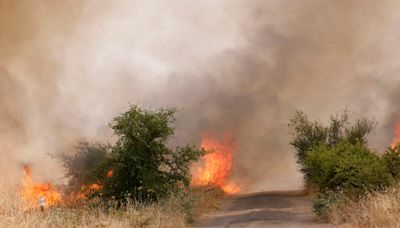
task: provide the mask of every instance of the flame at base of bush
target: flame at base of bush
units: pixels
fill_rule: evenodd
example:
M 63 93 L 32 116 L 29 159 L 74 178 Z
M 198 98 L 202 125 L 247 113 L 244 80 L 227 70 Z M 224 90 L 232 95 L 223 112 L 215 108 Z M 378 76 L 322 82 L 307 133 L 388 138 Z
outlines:
M 84 185 L 82 186 L 80 190 L 77 194 L 77 198 L 76 199 L 80 200 L 84 199 L 88 199 L 88 196 L 101 190 L 104 187 L 101 185 L 96 183 L 92 183 L 94 184 Z M 114 172 L 113 169 L 110 169 L 107 173 L 107 178 L 111 178 L 114 176 Z
M 234 145 L 234 141 L 232 136 L 225 136 L 223 140 L 220 142 L 214 139 L 209 135 L 203 137 L 201 147 L 209 153 L 204 155 L 202 159 L 202 163 L 196 164 L 194 167 L 194 173 L 192 181 L 192 186 L 205 186 L 209 185 L 216 186 L 220 188 L 225 192 L 229 194 L 237 193 L 241 190 L 239 186 L 234 183 L 229 181 L 232 169 L 232 165 Z
M 20 190 L 21 198 L 24 202 L 24 205 L 27 209 L 39 207 L 39 202 L 42 197 L 44 198 L 46 207 L 63 204 L 76 201 L 88 199 L 88 196 L 101 190 L 102 186 L 96 183 L 86 185 L 82 185 L 80 191 L 74 194 L 61 196 L 63 195 L 50 183 L 34 183 L 32 176 L 32 172 L 29 166 L 25 165 L 23 168 L 23 176 Z M 109 178 L 113 177 L 114 173 L 111 168 L 107 173 L 107 177 Z

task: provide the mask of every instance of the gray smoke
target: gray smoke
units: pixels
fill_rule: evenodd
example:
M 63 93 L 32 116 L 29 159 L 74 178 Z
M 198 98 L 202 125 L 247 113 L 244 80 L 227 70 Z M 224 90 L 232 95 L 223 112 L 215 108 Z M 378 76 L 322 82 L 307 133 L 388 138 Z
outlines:
M 400 5 L 397 1 L 349 0 L 328 1 L 324 0 L 214 0 L 194 1 L 180 0 L 172 2 L 158 0 L 148 1 L 132 1 L 124 0 L 109 2 L 92 0 L 79 3 L 70 0 L 29 2 L 14 0 L 0 0 L 0 131 L 1 171 L 16 172 L 20 163 L 31 163 L 41 178 L 57 180 L 63 175 L 59 165 L 48 157 L 47 153 L 71 148 L 80 139 L 108 141 L 113 139 L 107 125 L 116 114 L 127 109 L 129 104 L 140 104 L 146 107 L 175 106 L 183 109 L 178 115 L 176 143 L 198 144 L 203 134 L 209 132 L 232 132 L 236 138 L 237 148 L 234 155 L 234 181 L 247 187 L 248 191 L 297 188 L 301 187 L 302 182 L 296 166 L 293 150 L 289 145 L 287 122 L 294 110 L 301 109 L 314 118 L 324 121 L 333 113 L 347 107 L 357 115 L 375 117 L 379 123 L 376 134 L 371 137 L 371 145 L 380 150 L 391 142 L 395 124 L 399 117 L 397 101 L 400 96 L 396 86 L 399 81 L 397 60 L 400 56 L 397 27 L 400 17 L 397 13 Z

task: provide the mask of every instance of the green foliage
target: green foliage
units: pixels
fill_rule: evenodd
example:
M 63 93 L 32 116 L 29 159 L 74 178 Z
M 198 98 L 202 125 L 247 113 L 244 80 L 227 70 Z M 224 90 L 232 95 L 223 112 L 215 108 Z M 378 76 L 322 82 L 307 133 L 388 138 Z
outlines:
M 66 172 L 65 176 L 69 179 L 69 185 L 68 183 L 69 190 L 75 192 L 79 191 L 83 184 L 84 185 L 93 182 L 93 180 L 90 171 L 92 169 L 101 161 L 105 158 L 107 153 L 109 152 L 110 146 L 97 143 L 79 142 L 75 148 L 76 152 L 72 154 L 62 153 L 58 154 L 57 153 L 55 157 L 61 161 Z
M 369 191 L 376 190 L 389 185 L 392 181 L 392 177 L 384 163 L 377 154 L 371 151 L 365 146 L 361 144 L 353 145 L 347 142 L 342 142 L 334 147 L 330 147 L 325 145 L 320 145 L 309 152 L 305 162 L 305 169 L 309 176 L 309 181 L 321 191 L 335 191 L 339 189 L 343 190 L 346 194 L 357 195 Z
M 291 144 L 296 150 L 299 165 L 306 179 L 308 185 L 312 186 L 318 192 L 313 204 L 314 210 L 321 218 L 326 219 L 332 211 L 333 206 L 339 205 L 342 199 L 358 200 L 365 193 L 381 189 L 394 183 L 394 180 L 400 180 L 400 144 L 395 148 L 388 148 L 385 154 L 381 157 L 367 147 L 368 143 L 366 137 L 375 128 L 375 121 L 366 118 L 358 119 L 351 123 L 348 110 L 342 112 L 331 116 L 328 125 L 324 125 L 317 121 L 311 122 L 303 112 L 297 112 L 292 119 L 290 119 L 289 126 L 292 136 Z
M 352 125 L 348 122 L 345 123 L 344 131 L 343 140 L 354 145 L 357 144 L 367 145 L 367 141 L 366 136 L 371 133 L 374 129 L 376 125 L 376 121 L 365 118 L 361 118 L 363 119 L 357 119 L 353 125 Z
M 118 139 L 111 151 L 97 166 L 92 172 L 92 176 L 96 179 L 98 184 L 103 186 L 98 195 L 107 199 L 114 198 L 122 202 L 126 197 L 146 201 L 153 201 L 163 198 L 180 189 L 188 187 L 190 183 L 190 175 L 189 171 L 191 162 L 196 160 L 205 152 L 190 146 L 180 147 L 173 150 L 166 146 L 169 138 L 174 134 L 174 129 L 170 126 L 174 121 L 175 108 L 160 109 L 155 111 L 151 110 L 145 110 L 137 106 L 133 106 L 126 112 L 121 114 L 115 118 L 111 125 L 114 132 Z M 112 177 L 106 176 L 110 169 L 113 173 Z
M 364 118 L 356 120 L 354 124 L 351 124 L 349 117 L 349 111 L 345 109 L 342 113 L 330 116 L 329 126 L 325 126 L 321 123 L 317 121 L 310 121 L 306 114 L 300 111 L 296 112 L 293 118 L 289 119 L 289 127 L 292 137 L 290 144 L 296 149 L 298 163 L 307 180 L 311 174 L 304 168 L 304 162 L 307 158 L 307 154 L 316 147 L 322 146 L 333 147 L 338 144 L 344 142 L 354 145 L 358 144 L 367 145 L 366 136 L 374 129 L 375 121 Z
M 323 220 L 327 220 L 332 210 L 332 208 L 335 204 L 340 198 L 340 193 L 338 192 L 328 191 L 326 192 L 322 192 L 318 193 L 316 197 L 313 201 L 313 209 L 316 214 Z
M 305 159 L 307 151 L 318 145 L 323 144 L 326 142 L 328 132 L 327 128 L 323 126 L 319 122 L 315 121 L 314 122 L 310 121 L 306 115 L 302 111 L 297 111 L 292 119 L 290 119 L 289 126 L 293 138 L 290 143 L 294 146 L 297 151 L 298 163 L 302 166 Z
M 383 153 L 382 159 L 385 164 L 387 168 L 391 174 L 396 180 L 400 180 L 400 152 L 399 154 L 400 148 L 400 144 L 397 145 L 397 146 L 393 148 L 391 147 L 388 148 L 384 154 Z

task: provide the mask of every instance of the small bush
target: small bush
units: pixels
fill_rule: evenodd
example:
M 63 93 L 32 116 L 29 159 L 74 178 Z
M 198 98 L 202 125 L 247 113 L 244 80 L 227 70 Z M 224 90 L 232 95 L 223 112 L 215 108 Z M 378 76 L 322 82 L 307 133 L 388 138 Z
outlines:
M 368 135 L 374 128 L 375 124 L 374 120 L 366 119 L 367 118 L 358 119 L 352 124 L 349 119 L 349 110 L 344 110 L 343 112 L 331 116 L 329 123 L 326 127 L 321 123 L 317 121 L 310 121 L 306 114 L 304 112 L 298 111 L 295 113 L 294 117 L 289 120 L 289 128 L 292 136 L 292 140 L 290 143 L 296 150 L 298 161 L 297 161 L 307 181 L 311 175 L 304 167 L 304 162 L 307 158 L 307 154 L 316 147 L 320 146 L 331 147 L 343 142 L 354 145 L 358 144 L 367 145 L 366 135 Z
M 340 199 L 340 193 L 332 191 L 328 191 L 326 192 L 322 192 L 318 193 L 316 197 L 313 201 L 313 209 L 314 211 L 321 219 L 326 220 L 328 219 L 336 202 Z
M 298 163 L 302 166 L 304 161 L 306 157 L 307 152 L 316 146 L 321 144 L 325 144 L 327 139 L 328 129 L 320 123 L 316 121 L 312 122 L 308 118 L 302 111 L 297 111 L 294 116 L 289 122 L 289 128 L 291 132 L 293 138 L 290 144 L 295 148 L 297 153 Z
M 316 186 L 317 186 L 320 191 L 327 191 L 325 190 L 335 191 L 339 189 L 343 190 L 347 194 L 358 195 L 368 191 L 376 190 L 389 185 L 392 181 L 392 177 L 384 163 L 377 154 L 371 151 L 365 146 L 361 144 L 352 145 L 352 144 L 345 142 L 339 144 L 334 147 L 330 147 L 323 145 L 317 147 L 310 151 L 305 161 L 305 169 L 308 174 L 309 172 L 309 181 Z
M 400 144 L 397 145 L 397 146 L 393 148 L 389 147 L 383 155 L 382 158 L 387 168 L 391 174 L 396 180 L 400 180 L 400 151 L 399 153 L 400 148 Z

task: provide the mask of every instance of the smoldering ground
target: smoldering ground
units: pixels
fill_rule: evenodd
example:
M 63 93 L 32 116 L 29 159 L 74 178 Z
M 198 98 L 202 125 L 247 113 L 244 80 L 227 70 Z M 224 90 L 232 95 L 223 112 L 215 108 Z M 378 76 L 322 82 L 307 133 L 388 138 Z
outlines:
M 173 144 L 189 143 L 197 145 L 205 132 L 233 132 L 238 145 L 234 155 L 233 180 L 246 186 L 248 191 L 296 188 L 301 186 L 301 176 L 297 170 L 293 151 L 290 147 L 287 126 L 288 119 L 295 109 L 302 109 L 313 118 L 325 120 L 332 114 L 346 107 L 356 114 L 376 118 L 379 124 L 375 134 L 371 136 L 372 146 L 380 149 L 389 144 L 393 135 L 394 125 L 399 116 L 397 105 L 398 63 L 400 55 L 398 44 L 399 35 L 396 26 L 400 20 L 397 14 L 400 4 L 395 0 L 377 1 L 274 0 L 266 1 L 253 0 L 159 1 L 67 1 L 22 1 L 0 0 L 0 7 L 0 148 L 2 157 L 0 162 L 3 179 L 18 171 L 20 163 L 31 163 L 40 178 L 59 180 L 63 170 L 47 154 L 55 151 L 71 149 L 79 139 L 109 141 L 112 135 L 107 125 L 116 114 L 125 110 L 129 104 L 141 104 L 146 107 L 175 106 L 183 108 L 177 117 L 177 133 Z

